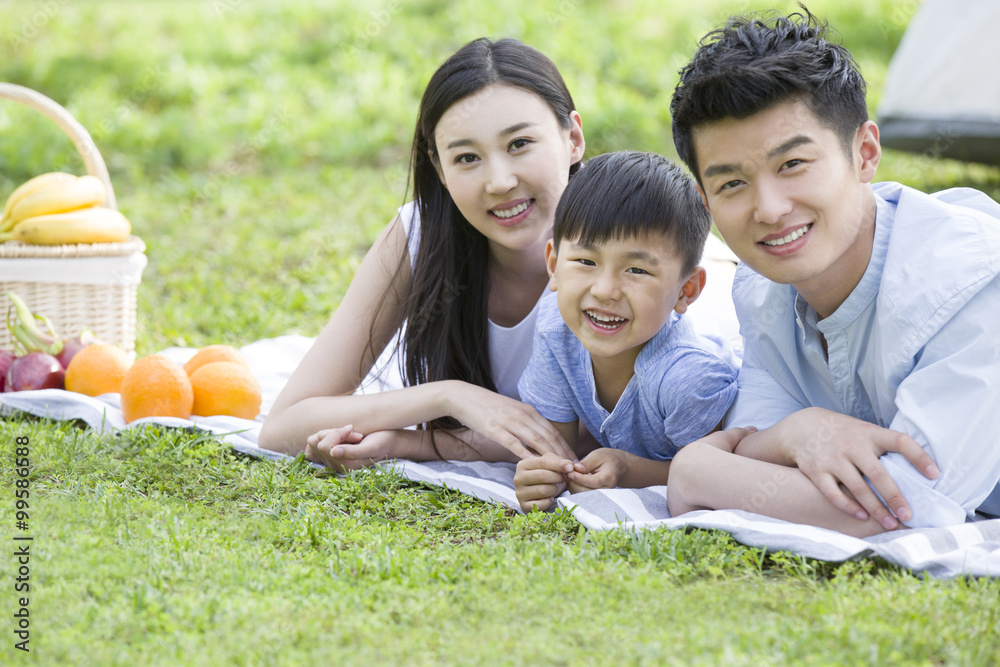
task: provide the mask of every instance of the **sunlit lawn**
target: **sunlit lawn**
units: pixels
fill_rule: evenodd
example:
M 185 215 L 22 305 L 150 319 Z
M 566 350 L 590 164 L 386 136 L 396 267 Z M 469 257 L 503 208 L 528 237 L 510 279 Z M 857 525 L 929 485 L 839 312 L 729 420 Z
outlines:
M 194 432 L 150 430 L 100 437 L 72 423 L 12 417 L 0 423 L 0 452 L 12 462 L 15 435 L 30 438 L 33 466 L 32 655 L 16 653 L 6 621 L 1 660 L 59 664 L 581 664 L 992 664 L 1000 662 L 995 640 L 1000 584 L 995 580 L 925 581 L 878 561 L 832 564 L 751 549 L 711 532 L 587 533 L 567 514 L 525 516 L 445 490 L 410 483 L 392 474 L 319 475 L 302 463 L 275 464 L 244 458 Z M 238 345 L 288 332 L 315 335 L 341 298 L 365 250 L 405 198 L 405 167 L 419 94 L 439 61 L 477 35 L 516 36 L 542 49 L 561 67 L 584 119 L 589 155 L 628 147 L 673 154 L 667 106 L 677 75 L 701 35 L 745 2 L 617 2 L 397 2 L 378 4 L 292 1 L 104 2 L 0 2 L 0 79 L 35 88 L 63 104 L 94 136 L 112 174 L 121 208 L 148 245 L 149 262 L 140 291 L 138 352 L 222 342 Z M 839 28 L 870 81 L 873 113 L 891 54 L 916 3 L 823 0 L 808 5 Z M 81 170 L 70 141 L 48 119 L 12 103 L 0 103 L 0 198 L 30 176 L 59 168 Z M 1000 170 L 887 151 L 879 175 L 930 190 L 964 184 L 1000 197 Z M 14 561 L 7 557 L 0 567 L 9 586 Z M 12 467 L 3 465 L 4 490 L 12 488 Z M 12 516 L 13 496 L 4 492 L 2 507 Z

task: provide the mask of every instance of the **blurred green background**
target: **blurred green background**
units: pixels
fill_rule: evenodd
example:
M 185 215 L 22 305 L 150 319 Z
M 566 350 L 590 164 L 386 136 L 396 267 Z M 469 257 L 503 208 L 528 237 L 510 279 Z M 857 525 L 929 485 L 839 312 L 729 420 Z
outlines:
M 435 67 L 463 43 L 479 36 L 514 36 L 542 50 L 559 65 L 583 117 L 589 156 L 626 147 L 673 155 L 668 107 L 678 70 L 688 60 L 698 39 L 731 13 L 770 7 L 761 2 L 623 0 L 611 2 L 584 0 L 482 2 L 254 2 L 250 0 L 98 1 L 48 0 L 37 2 L 0 2 L 0 80 L 26 85 L 63 104 L 91 133 L 109 167 L 121 208 L 147 243 L 150 262 L 140 292 L 139 353 L 147 353 L 169 345 L 238 344 L 291 331 L 315 335 L 342 295 L 363 253 L 405 198 L 407 160 L 420 93 Z M 918 3 L 883 0 L 838 2 L 809 2 L 810 9 L 839 29 L 870 83 L 870 107 L 874 115 L 889 59 Z M 82 172 L 82 164 L 69 139 L 45 116 L 13 103 L 0 103 L 0 197 L 34 174 L 60 169 Z M 966 183 L 1000 196 L 998 170 L 888 151 L 879 176 L 930 190 Z M 796 10 L 796 3 L 777 2 L 778 11 Z

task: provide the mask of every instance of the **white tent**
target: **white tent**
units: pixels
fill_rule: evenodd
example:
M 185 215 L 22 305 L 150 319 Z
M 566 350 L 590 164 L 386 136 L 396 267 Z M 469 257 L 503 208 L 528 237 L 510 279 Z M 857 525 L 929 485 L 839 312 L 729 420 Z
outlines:
M 891 61 L 877 116 L 883 146 L 929 155 L 1000 165 L 1000 36 L 996 33 L 1000 22 L 1000 0 L 925 0 L 908 26 L 901 42 Z

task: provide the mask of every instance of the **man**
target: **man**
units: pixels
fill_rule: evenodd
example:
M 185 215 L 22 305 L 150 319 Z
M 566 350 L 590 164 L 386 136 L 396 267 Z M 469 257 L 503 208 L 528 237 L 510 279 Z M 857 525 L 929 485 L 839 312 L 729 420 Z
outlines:
M 975 190 L 955 189 L 930 196 L 894 183 L 871 185 L 881 156 L 877 126 L 866 117 L 865 84 L 850 53 L 827 39 L 827 29 L 806 12 L 768 21 L 738 17 L 705 38 L 690 64 L 683 69 L 671 106 L 675 147 L 698 181 L 702 197 L 724 239 L 742 261 L 732 288 L 745 345 L 738 395 L 726 422 L 731 426 L 753 425 L 759 430 L 720 432 L 682 449 L 671 469 L 667 501 L 673 514 L 700 508 L 739 508 L 861 535 L 897 528 L 955 524 L 980 515 L 1000 515 L 1000 234 L 1000 206 Z

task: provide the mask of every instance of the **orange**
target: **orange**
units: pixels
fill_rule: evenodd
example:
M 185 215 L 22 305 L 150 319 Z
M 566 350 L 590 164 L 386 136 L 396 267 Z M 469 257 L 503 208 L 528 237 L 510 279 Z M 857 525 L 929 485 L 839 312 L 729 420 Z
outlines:
M 149 416 L 168 416 L 186 419 L 190 417 L 193 404 L 193 392 L 191 382 L 181 365 L 165 356 L 157 354 L 152 354 L 137 360 L 126 372 L 121 385 L 121 407 L 126 423 Z
M 249 368 L 248 364 L 244 358 L 236 348 L 230 345 L 222 344 L 213 344 L 201 348 L 184 366 L 185 372 L 190 376 L 201 366 L 209 363 L 223 361 L 234 362 Z
M 190 379 L 194 394 L 193 414 L 202 416 L 225 415 L 248 419 L 253 419 L 259 414 L 261 403 L 261 387 L 246 365 L 228 361 L 216 361 L 201 366 L 191 374 Z
M 105 344 L 90 344 L 78 351 L 72 358 L 66 370 L 65 379 L 65 386 L 67 390 L 91 396 L 96 396 L 106 393 L 120 393 L 122 381 L 131 363 L 127 354 L 117 346 Z

